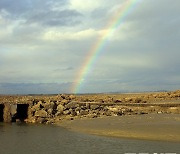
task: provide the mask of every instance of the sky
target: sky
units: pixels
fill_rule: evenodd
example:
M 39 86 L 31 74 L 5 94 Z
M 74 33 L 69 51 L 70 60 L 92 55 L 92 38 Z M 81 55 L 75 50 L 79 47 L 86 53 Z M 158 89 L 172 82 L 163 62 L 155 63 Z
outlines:
M 38 0 L 0 0 L 0 94 L 37 94 L 72 93 L 74 84 L 80 87 L 77 93 L 92 93 L 115 92 L 135 92 L 144 91 L 173 90 L 180 89 L 180 0 L 140 0 L 136 6 L 124 19 L 123 21 L 111 36 L 107 38 L 107 42 L 95 61 L 87 76 L 83 78 L 83 81 L 80 86 L 75 79 L 80 72 L 86 58 L 90 50 L 101 36 L 107 29 L 107 25 L 118 11 L 118 9 L 128 0 Z

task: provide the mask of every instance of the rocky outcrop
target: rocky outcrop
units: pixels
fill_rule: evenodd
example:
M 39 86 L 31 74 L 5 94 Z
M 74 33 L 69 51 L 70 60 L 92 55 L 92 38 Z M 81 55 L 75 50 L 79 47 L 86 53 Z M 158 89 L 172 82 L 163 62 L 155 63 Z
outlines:
M 144 94 L 133 94 L 111 95 L 67 95 L 63 94 L 54 96 L 10 96 L 6 96 L 0 97 L 1 103 L 5 102 L 4 113 L 4 122 L 10 122 L 12 117 L 10 110 L 11 108 L 11 104 L 18 104 L 18 103 L 22 104 L 26 103 L 29 104 L 27 113 L 28 115 L 26 122 L 35 123 L 44 123 L 48 124 L 51 123 L 55 123 L 62 120 L 72 120 L 76 118 L 83 118 L 85 117 L 90 118 L 94 118 L 104 116 L 118 116 L 135 114 L 162 113 L 180 113 L 180 95 L 180 91 L 173 92 L 154 93 Z M 177 101 L 179 103 L 174 103 Z

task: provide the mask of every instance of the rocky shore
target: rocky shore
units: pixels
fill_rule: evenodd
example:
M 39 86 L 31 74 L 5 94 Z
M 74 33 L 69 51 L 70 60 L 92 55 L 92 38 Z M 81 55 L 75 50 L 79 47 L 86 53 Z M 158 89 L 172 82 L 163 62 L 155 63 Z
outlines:
M 28 104 L 27 117 L 25 121 L 29 123 L 44 123 L 48 124 L 53 123 L 58 123 L 64 120 L 71 120 L 83 118 L 92 118 L 113 116 L 134 115 L 154 113 L 164 113 L 171 114 L 169 113 L 180 114 L 180 90 L 170 92 L 150 93 L 128 94 L 102 94 L 80 95 L 75 95 L 61 94 L 53 96 L 47 96 L 43 95 L 39 96 L 0 96 L 0 104 L 5 104 L 5 110 L 7 110 L 9 105 L 9 109 L 13 104 Z M 6 116 L 6 113 L 3 114 Z

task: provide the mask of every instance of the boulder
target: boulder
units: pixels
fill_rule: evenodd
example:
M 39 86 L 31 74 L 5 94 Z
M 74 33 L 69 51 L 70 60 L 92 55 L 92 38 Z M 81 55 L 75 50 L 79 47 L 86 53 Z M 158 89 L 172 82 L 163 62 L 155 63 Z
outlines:
M 174 114 L 179 114 L 180 112 L 180 107 L 170 107 L 170 109 L 169 107 L 167 111 Z
M 53 103 L 55 102 L 46 102 L 44 105 L 44 110 L 53 109 L 55 104 Z
M 125 102 L 129 102 L 133 101 L 133 98 L 125 98 Z
M 76 116 L 78 114 L 73 110 L 71 112 L 70 110 L 70 114 L 73 116 Z
M 57 106 L 57 111 L 61 113 L 63 113 L 64 107 L 64 106 L 60 104 L 60 105 Z
M 68 110 L 66 110 L 64 111 L 63 112 L 64 115 L 69 115 L 70 113 L 70 111 Z
M 82 110 L 80 109 L 82 108 L 79 107 L 75 108 L 75 110 L 76 112 Z
M 72 100 L 76 98 L 74 95 L 70 95 L 69 97 L 71 101 Z
M 37 104 L 32 107 L 33 112 L 34 111 L 37 111 L 41 109 L 42 107 L 42 105 L 39 101 Z
M 90 114 L 86 116 L 89 118 L 97 118 L 98 116 L 94 114 Z
M 115 98 L 114 103 L 121 103 L 123 101 L 120 99 L 116 99 Z
M 81 110 L 80 113 L 80 115 L 87 115 L 88 114 L 88 110 Z
M 90 105 L 90 109 L 95 110 L 99 108 L 99 105 Z
M 64 105 L 69 103 L 69 100 L 64 99 L 61 101 L 61 105 L 62 103 Z
M 41 117 L 46 118 L 48 115 L 46 111 L 44 110 L 40 110 L 35 112 L 35 117 Z
M 44 118 L 40 117 L 39 116 L 36 120 L 37 123 L 46 123 L 48 121 Z
M 137 98 L 133 101 L 136 103 L 140 103 L 142 101 L 141 98 Z
M 53 109 L 51 108 L 47 110 L 47 113 L 50 115 L 52 115 L 53 111 Z
M 27 122 L 32 123 L 36 123 L 36 117 L 29 117 L 27 120 Z
M 109 110 L 103 113 L 105 114 L 103 115 L 110 116 L 112 115 L 112 112 Z
M 90 103 L 86 103 L 86 108 L 89 109 L 90 109 Z
M 68 115 L 63 118 L 66 120 L 74 120 L 73 116 L 72 118 L 71 115 Z
M 104 111 L 102 110 L 100 110 L 99 113 L 100 115 L 104 115 Z
M 65 106 L 67 109 L 74 109 L 79 106 L 77 102 L 71 102 L 69 103 Z

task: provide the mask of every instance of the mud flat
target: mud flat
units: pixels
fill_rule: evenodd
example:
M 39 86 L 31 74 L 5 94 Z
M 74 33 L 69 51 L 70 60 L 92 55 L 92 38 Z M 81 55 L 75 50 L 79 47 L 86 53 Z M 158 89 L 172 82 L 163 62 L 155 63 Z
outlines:
M 73 121 L 64 121 L 59 123 L 59 125 L 64 127 L 70 130 L 75 131 L 97 135 L 109 136 L 113 137 L 128 138 L 140 139 L 151 140 L 156 140 L 167 141 L 180 142 L 180 114 L 147 114 L 145 115 L 138 115 L 120 116 L 104 117 L 93 119 L 86 118 L 82 119 L 77 119 Z

